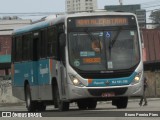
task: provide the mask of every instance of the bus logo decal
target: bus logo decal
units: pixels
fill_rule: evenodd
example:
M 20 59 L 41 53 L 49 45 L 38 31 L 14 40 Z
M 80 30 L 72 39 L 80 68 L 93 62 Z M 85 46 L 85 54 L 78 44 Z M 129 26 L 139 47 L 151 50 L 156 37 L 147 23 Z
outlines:
M 43 75 L 49 73 L 49 71 L 47 66 L 46 64 L 46 68 L 40 68 L 40 73 L 42 76 L 43 78 Z M 40 64 L 40 66 L 41 66 L 41 65 Z
M 111 83 L 108 81 L 106 81 L 106 85 L 109 85 Z
M 78 67 L 79 65 L 80 67 L 80 63 L 77 59 L 74 63 L 74 65 Z

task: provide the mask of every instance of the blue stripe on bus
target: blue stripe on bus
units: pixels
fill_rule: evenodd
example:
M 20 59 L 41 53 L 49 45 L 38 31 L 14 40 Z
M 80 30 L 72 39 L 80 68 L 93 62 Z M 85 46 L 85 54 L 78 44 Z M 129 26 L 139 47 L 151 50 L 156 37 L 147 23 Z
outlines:
M 127 77 L 118 78 L 104 79 L 92 79 L 92 82 L 88 84 L 88 87 L 99 87 L 114 86 L 118 86 L 127 85 L 131 84 L 133 80 L 137 74 L 135 71 L 131 76 Z

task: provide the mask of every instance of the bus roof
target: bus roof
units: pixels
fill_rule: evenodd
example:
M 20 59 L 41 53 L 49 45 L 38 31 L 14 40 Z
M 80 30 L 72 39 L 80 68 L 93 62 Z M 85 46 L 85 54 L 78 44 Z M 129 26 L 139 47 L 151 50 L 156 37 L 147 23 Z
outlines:
M 90 12 L 84 12 L 73 14 L 68 14 L 67 17 L 76 17 L 89 16 L 93 16 L 98 15 L 96 16 L 107 15 L 134 15 L 135 17 L 135 14 L 134 13 L 122 12 L 109 12 L 105 11 L 107 12 L 101 11 L 103 12 L 100 11 L 98 12 L 94 12 L 88 13 Z
M 132 13 L 120 12 L 82 12 L 80 13 L 68 14 L 60 16 L 56 18 L 52 18 L 52 19 L 37 23 L 25 26 L 25 27 L 17 29 L 13 31 L 13 35 L 18 35 L 27 33 L 38 30 L 44 28 L 48 27 L 52 25 L 60 23 L 64 23 L 66 21 L 64 20 L 70 17 L 76 17 L 89 16 L 93 16 L 98 15 L 96 16 L 107 15 L 134 15 L 134 16 L 136 15 Z
M 16 29 L 13 31 L 13 35 L 18 35 L 27 33 L 38 30 L 44 28 L 45 28 L 58 23 L 63 23 L 65 18 L 64 16 L 60 16 L 62 17 L 57 17 L 57 18 L 44 21 L 29 25 L 23 27 L 18 29 Z

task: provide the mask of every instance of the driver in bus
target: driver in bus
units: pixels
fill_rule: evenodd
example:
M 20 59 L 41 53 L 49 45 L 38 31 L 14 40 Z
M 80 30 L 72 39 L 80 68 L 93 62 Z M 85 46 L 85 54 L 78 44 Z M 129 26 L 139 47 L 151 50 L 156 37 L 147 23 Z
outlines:
M 92 40 L 91 48 L 92 46 L 92 50 L 94 50 L 96 52 L 100 52 L 102 48 L 102 42 L 98 40 L 94 40 L 93 42 Z

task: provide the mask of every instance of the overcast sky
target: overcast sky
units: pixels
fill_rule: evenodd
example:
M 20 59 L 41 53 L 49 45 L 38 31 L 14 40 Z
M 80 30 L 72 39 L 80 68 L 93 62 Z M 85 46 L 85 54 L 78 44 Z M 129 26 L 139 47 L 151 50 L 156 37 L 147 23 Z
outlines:
M 14 12 L 64 12 L 65 10 L 65 0 L 0 0 L 0 13 L 5 12 L 3 13 Z M 99 9 L 104 8 L 104 5 L 119 5 L 119 0 L 97 0 L 98 2 L 98 7 Z M 156 1 L 154 0 L 123 0 L 123 3 L 126 4 L 135 4 L 148 2 L 152 1 Z
M 65 10 L 65 0 L 0 0 L 0 16 L 4 16 L 6 15 L 1 13 L 26 13 L 43 12 L 64 12 Z M 142 8 L 146 6 L 153 6 L 155 5 L 160 8 L 160 0 L 123 0 L 123 4 L 125 5 L 130 4 L 141 4 L 142 2 Z M 105 5 L 119 5 L 119 0 L 97 0 L 98 2 L 98 9 L 103 9 Z M 147 8 L 147 10 L 156 8 L 154 7 L 150 7 L 152 8 Z M 143 3 L 147 3 L 146 5 Z M 158 5 L 159 3 L 159 7 Z

